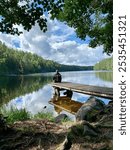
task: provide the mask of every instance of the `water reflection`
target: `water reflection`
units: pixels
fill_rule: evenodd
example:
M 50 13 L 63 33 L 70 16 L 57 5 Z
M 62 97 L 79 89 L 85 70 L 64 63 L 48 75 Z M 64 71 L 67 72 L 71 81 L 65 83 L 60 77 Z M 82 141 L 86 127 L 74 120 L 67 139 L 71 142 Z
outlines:
M 97 75 L 99 76 L 95 75 L 99 72 L 91 71 L 81 71 L 79 72 L 66 72 L 68 73 L 64 72 L 62 73 L 63 79 L 63 81 L 78 83 L 90 85 L 95 85 L 99 86 L 112 87 L 112 80 L 110 81 L 107 80 L 108 77 L 107 76 L 112 76 L 112 72 L 101 72 Z M 106 80 L 105 81 L 105 77 L 106 75 Z M 104 76 L 104 78 L 101 77 Z
M 45 110 L 43 111 L 52 111 L 52 109 L 53 107 L 49 105 L 48 106 L 48 101 L 51 97 L 52 93 L 51 87 L 47 85 L 43 86 L 42 88 L 37 91 L 31 92 L 33 93 L 25 94 L 27 95 L 17 97 L 9 102 L 8 105 L 8 107 L 13 105 L 18 107 L 19 108 L 25 108 L 30 112 L 33 114 L 37 114 L 36 113 L 41 111 L 43 110 L 45 106 L 47 106 Z M 20 98 L 20 102 L 19 100 Z
M 35 92 L 33 91 L 37 91 L 41 88 L 48 83 L 50 83 L 52 80 L 50 76 L 46 77 L 48 76 L 14 76 L 10 77 L 0 77 L 0 106 L 4 105 L 2 104 L 7 104 L 10 100 L 25 94 Z
M 52 77 L 53 73 L 49 73 L 49 74 L 44 75 L 42 74 L 37 75 L 39 76 L 32 75 L 34 76 L 30 76 L 22 77 L 24 76 L 18 77 L 0 77 L 0 106 L 1 106 L 6 103 L 7 107 L 9 107 L 13 105 L 19 108 L 25 108 L 30 112 L 34 114 L 38 112 L 43 110 L 46 111 L 50 111 L 54 113 L 55 116 L 59 113 L 64 113 L 68 114 L 71 118 L 75 117 L 69 113 L 65 112 L 61 107 L 54 106 L 48 103 L 50 99 L 53 99 L 53 88 L 48 84 L 52 82 Z M 64 72 L 60 73 L 62 74 L 63 81 L 78 83 L 92 85 L 104 86 L 108 87 L 112 87 L 112 81 L 110 80 L 105 80 L 105 76 L 102 80 L 102 73 L 96 74 L 92 71 L 88 72 L 87 71 L 84 71 L 80 72 Z M 68 101 L 64 102 L 62 106 L 66 107 L 65 104 L 68 106 L 73 106 L 65 109 L 72 109 L 72 110 L 67 112 L 76 112 L 78 107 L 76 103 L 81 103 L 85 102 L 88 98 L 90 96 L 84 94 L 76 93 L 74 91 L 72 99 L 76 101 L 74 102 L 72 101 L 73 105 Z M 57 103 L 59 104 L 61 103 L 63 98 L 61 98 L 61 100 Z M 107 102 L 109 100 L 103 99 Z M 60 96 L 63 96 L 62 92 Z
M 96 77 L 97 77 L 105 81 L 113 82 L 113 72 L 94 72 L 96 73 Z
M 65 110 L 70 113 L 75 115 L 78 110 L 83 104 L 83 103 L 76 101 L 75 101 L 70 98 L 66 96 L 53 96 L 53 98 L 48 102 L 53 105 L 54 105 L 54 107 L 55 111 L 59 114 L 61 112 L 63 111 L 61 110 Z

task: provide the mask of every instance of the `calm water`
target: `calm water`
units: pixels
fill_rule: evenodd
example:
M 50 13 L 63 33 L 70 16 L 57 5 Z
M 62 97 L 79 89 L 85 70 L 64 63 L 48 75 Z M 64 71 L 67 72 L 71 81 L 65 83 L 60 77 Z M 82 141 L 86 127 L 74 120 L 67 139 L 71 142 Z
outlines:
M 14 106 L 18 108 L 25 108 L 30 112 L 34 114 L 40 111 L 50 111 L 54 113 L 54 115 L 58 115 L 53 105 L 51 105 L 47 102 L 52 98 L 53 92 L 53 88 L 48 84 L 52 82 L 52 78 L 54 74 L 55 73 L 47 73 L 45 74 L 38 74 L 29 76 L 9 77 L 0 77 L 0 107 L 4 106 L 7 107 Z M 79 72 L 61 72 L 62 76 L 62 80 L 65 81 L 77 83 L 92 85 L 95 85 L 108 87 L 112 87 L 112 72 L 103 72 L 85 71 L 81 71 Z M 88 98 L 89 96 L 83 94 L 75 93 L 74 92 L 72 99 L 76 101 L 85 102 Z M 70 114 L 64 111 L 61 111 L 61 113 L 65 113 L 70 115 L 69 116 L 73 118 L 73 115 Z M 101 99 L 104 100 L 106 104 L 109 100 Z M 44 106 L 47 106 L 45 110 Z

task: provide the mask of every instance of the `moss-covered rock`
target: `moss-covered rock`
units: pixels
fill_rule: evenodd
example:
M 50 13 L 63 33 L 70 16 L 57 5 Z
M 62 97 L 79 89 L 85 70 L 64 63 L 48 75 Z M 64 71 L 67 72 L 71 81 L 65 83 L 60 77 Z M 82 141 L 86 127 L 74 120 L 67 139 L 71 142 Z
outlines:
M 104 102 L 96 98 L 91 96 L 82 106 L 78 111 L 76 115 L 76 119 L 77 121 L 84 120 L 92 122 L 95 121 L 96 117 L 96 114 L 100 113 L 98 112 L 102 110 L 103 110 L 105 106 Z

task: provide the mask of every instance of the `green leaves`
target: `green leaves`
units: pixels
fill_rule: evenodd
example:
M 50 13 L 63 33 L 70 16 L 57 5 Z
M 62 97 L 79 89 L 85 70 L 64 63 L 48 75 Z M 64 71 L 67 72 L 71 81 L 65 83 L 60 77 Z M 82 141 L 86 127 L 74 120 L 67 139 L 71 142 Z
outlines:
M 113 15 L 113 4 L 112 0 L 105 0 L 101 1 L 93 0 L 85 1 L 87 0 L 65 0 L 65 3 L 62 9 L 63 9 L 63 11 L 59 11 L 59 14 L 53 15 L 53 19 L 55 17 L 61 21 L 65 22 L 71 27 L 75 28 L 75 29 L 77 36 L 83 40 L 85 40 L 86 37 L 89 36 L 91 37 L 90 44 L 91 47 L 95 47 L 101 45 L 105 46 L 104 47 L 104 52 L 109 53 L 107 54 L 112 53 L 113 49 L 112 45 L 113 37 L 113 21 L 112 23 Z
M 76 32 L 77 36 L 83 40 L 88 36 L 92 37 L 91 38 L 90 42 L 90 46 L 95 47 L 99 45 L 103 45 L 104 47 L 104 52 L 109 53 L 107 54 L 112 53 L 113 49 L 112 45 L 113 37 L 113 1 L 111 0 L 77 0 L 22 0 L 23 4 L 19 5 L 19 0 L 12 1 L 14 0 L 9 1 L 1 0 L 0 3 L 0 32 L 5 32 L 8 34 L 21 34 L 21 33 L 18 29 L 13 26 L 16 25 L 22 25 L 25 30 L 30 31 L 30 30 L 35 24 L 37 22 L 40 28 L 43 32 L 47 31 L 47 21 L 45 17 L 42 15 L 45 13 L 51 14 L 51 19 L 55 19 L 55 18 L 68 24 L 69 26 L 74 28 Z

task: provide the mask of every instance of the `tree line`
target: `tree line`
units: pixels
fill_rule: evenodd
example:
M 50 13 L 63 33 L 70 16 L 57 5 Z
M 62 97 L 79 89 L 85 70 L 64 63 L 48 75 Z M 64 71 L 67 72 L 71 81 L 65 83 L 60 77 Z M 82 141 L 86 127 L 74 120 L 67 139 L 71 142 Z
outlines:
M 113 68 L 113 57 L 105 59 L 104 59 L 96 64 L 95 63 L 94 70 L 112 70 Z
M 61 71 L 72 71 L 87 70 L 91 70 L 94 68 L 91 66 L 84 66 L 66 65 L 60 64 L 54 61 L 50 60 L 43 59 L 43 58 L 35 54 L 29 53 L 31 52 L 18 51 L 11 48 L 9 48 L 4 44 L 1 41 L 0 43 L 0 74 L 3 75 L 9 75 L 18 74 L 16 75 L 23 74 L 38 73 L 51 72 L 55 71 L 57 69 Z

